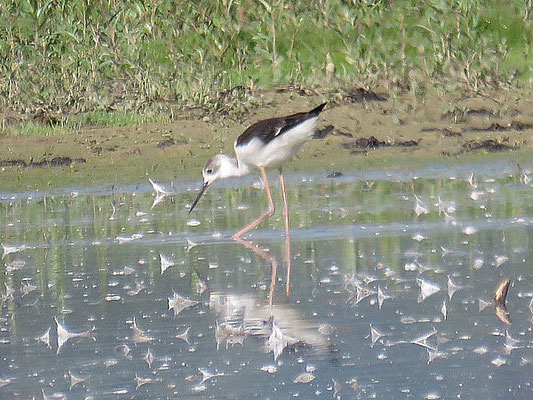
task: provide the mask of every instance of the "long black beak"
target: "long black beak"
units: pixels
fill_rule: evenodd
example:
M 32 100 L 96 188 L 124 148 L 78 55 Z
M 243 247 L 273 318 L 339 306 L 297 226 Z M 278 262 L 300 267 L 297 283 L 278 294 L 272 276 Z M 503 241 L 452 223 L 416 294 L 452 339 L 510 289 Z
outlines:
M 198 202 L 208 186 L 209 186 L 209 182 L 205 182 L 203 185 L 203 186 L 197 197 L 191 207 L 189 211 L 189 215 L 192 212 Z

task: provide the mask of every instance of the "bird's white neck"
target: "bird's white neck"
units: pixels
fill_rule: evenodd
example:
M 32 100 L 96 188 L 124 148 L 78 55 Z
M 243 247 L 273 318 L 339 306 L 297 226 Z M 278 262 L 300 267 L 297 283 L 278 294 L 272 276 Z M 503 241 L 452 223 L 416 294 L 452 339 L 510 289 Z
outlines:
M 220 178 L 238 177 L 246 175 L 250 173 L 250 169 L 246 164 L 240 163 L 234 158 L 229 156 L 225 156 L 221 161 L 219 172 Z

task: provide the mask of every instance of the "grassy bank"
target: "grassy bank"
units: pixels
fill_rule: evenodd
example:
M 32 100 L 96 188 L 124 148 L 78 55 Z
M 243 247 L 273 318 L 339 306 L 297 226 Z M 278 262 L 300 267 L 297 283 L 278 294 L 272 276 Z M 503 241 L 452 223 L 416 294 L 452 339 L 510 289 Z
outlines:
M 532 169 L 533 139 L 533 96 L 525 92 L 496 90 L 486 96 L 438 95 L 429 94 L 420 99 L 408 93 L 383 101 L 357 103 L 343 102 L 328 105 L 322 114 L 319 123 L 320 139 L 310 140 L 299 153 L 298 159 L 288 164 L 284 171 L 317 172 L 327 174 L 332 171 L 362 171 L 370 169 L 413 169 L 436 165 L 440 168 L 458 163 L 472 163 L 503 160 L 516 169 L 518 164 L 527 169 Z M 135 126 L 109 127 L 82 126 L 86 123 L 98 123 L 99 113 L 93 111 L 91 120 L 79 121 L 79 126 L 73 128 L 68 125 L 43 128 L 34 135 L 31 131 L 0 135 L 0 192 L 31 191 L 63 186 L 86 186 L 146 182 L 148 178 L 164 182 L 192 182 L 201 180 L 201 168 L 209 157 L 219 152 L 232 153 L 234 141 L 250 123 L 276 115 L 281 109 L 288 113 L 309 109 L 324 100 L 320 95 L 310 96 L 299 91 L 263 91 L 257 95 L 264 106 L 255 108 L 242 122 L 230 118 L 199 118 L 195 114 L 167 122 L 140 123 Z M 126 115 L 115 123 L 127 125 L 135 122 Z
M 476 0 L 468 1 L 359 1 L 323 0 L 314 2 L 250 0 L 140 1 L 112 0 L 4 0 L 0 7 L 0 108 L 23 115 L 44 108 L 62 115 L 95 111 L 133 113 L 157 113 L 183 107 L 211 104 L 217 107 L 220 92 L 240 85 L 249 88 L 292 84 L 323 89 L 348 87 L 352 85 L 380 86 L 389 91 L 410 91 L 422 95 L 434 86 L 450 90 L 461 88 L 477 91 L 487 86 L 529 84 L 533 78 L 533 55 L 530 50 L 533 33 L 531 1 L 516 0 L 507 2 Z

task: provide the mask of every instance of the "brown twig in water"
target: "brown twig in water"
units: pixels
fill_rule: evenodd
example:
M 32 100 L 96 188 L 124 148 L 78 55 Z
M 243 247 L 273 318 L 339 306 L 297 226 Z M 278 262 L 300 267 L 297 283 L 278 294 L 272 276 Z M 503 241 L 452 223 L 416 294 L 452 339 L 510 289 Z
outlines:
M 495 313 L 502 323 L 508 325 L 512 324 L 509 313 L 506 308 L 506 299 L 508 291 L 510 284 L 510 278 L 505 278 L 498 286 L 495 291 L 494 298 L 493 296 L 494 301 Z
M 494 301 L 501 304 L 505 305 L 508 291 L 510 284 L 510 280 L 509 278 L 505 278 L 498 286 L 495 292 L 494 297 Z

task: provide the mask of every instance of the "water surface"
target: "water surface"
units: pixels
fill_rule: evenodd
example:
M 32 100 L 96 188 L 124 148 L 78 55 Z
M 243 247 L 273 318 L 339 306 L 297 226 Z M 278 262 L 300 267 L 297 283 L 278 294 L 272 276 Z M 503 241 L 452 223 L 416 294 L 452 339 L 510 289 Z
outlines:
M 280 212 L 246 237 L 254 244 L 234 242 L 228 236 L 260 214 L 267 201 L 254 177 L 211 188 L 191 216 L 187 212 L 198 185 L 184 184 L 166 187 L 174 193 L 152 207 L 155 197 L 149 184 L 110 188 L 75 188 L 46 193 L 0 194 L 0 239 L 4 252 L 0 268 L 0 397 L 7 398 L 147 398 L 277 399 L 282 398 L 531 398 L 533 370 L 532 328 L 533 294 L 533 186 L 513 165 L 495 163 L 401 172 L 374 171 L 327 178 L 328 173 L 303 177 L 289 176 L 292 263 L 289 285 L 283 224 Z M 511 278 L 506 313 L 496 314 L 491 296 L 502 279 Z M 281 193 L 274 189 L 275 202 L 281 210 Z

